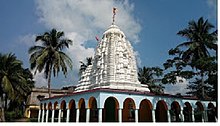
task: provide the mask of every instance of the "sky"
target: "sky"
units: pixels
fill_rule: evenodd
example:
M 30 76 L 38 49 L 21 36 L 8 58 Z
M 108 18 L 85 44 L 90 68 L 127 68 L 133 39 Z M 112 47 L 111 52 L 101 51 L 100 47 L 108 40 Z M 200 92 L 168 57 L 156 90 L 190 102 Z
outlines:
M 125 34 L 127 38 L 132 44 L 136 56 L 138 67 L 153 67 L 158 66 L 163 68 L 163 64 L 169 57 L 168 50 L 174 47 L 184 41 L 184 39 L 176 35 L 177 32 L 187 27 L 187 23 L 192 20 L 197 20 L 202 17 L 210 22 L 217 27 L 217 0 L 61 0 L 16 0 L 0 0 L 0 53 L 6 54 L 12 52 L 22 61 L 25 68 L 30 68 L 28 49 L 35 44 L 35 37 L 54 28 L 60 31 L 64 31 L 66 37 L 73 41 L 73 45 L 65 51 L 71 58 L 73 61 L 73 69 L 69 71 L 66 79 L 61 72 L 58 77 L 52 78 L 52 88 L 59 88 L 70 85 L 76 85 L 78 80 L 78 70 L 80 65 L 79 61 L 85 61 L 86 56 L 87 57 L 93 56 L 95 50 L 96 44 L 95 36 L 102 37 L 102 33 L 109 27 L 112 21 L 112 8 L 117 7 L 116 23 Z M 182 82 L 175 85 L 166 85 L 165 92 L 171 94 L 180 93 L 184 94 L 186 90 L 187 79 Z M 47 86 L 47 80 L 44 79 L 43 73 L 37 73 L 34 77 L 36 87 Z

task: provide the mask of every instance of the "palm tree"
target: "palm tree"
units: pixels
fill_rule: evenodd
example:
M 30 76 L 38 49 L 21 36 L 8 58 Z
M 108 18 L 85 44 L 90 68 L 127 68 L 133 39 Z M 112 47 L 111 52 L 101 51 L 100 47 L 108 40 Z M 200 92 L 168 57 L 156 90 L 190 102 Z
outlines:
M 48 78 L 48 89 L 49 97 L 51 97 L 51 89 L 50 91 L 51 83 L 51 74 L 53 71 L 54 77 L 57 76 L 60 70 L 61 69 L 66 78 L 67 72 L 67 66 L 71 68 L 69 69 L 72 69 L 72 61 L 63 51 L 63 49 L 68 48 L 71 43 L 72 45 L 72 41 L 68 39 L 64 38 L 64 32 L 60 31 L 55 30 L 57 29 L 53 29 L 49 32 L 45 32 L 44 34 L 37 36 L 35 41 L 42 44 L 33 46 L 29 49 L 30 59 L 29 58 L 30 63 L 30 68 L 35 70 L 35 74 L 34 72 L 35 75 L 37 71 L 40 72 L 44 71 L 44 73 L 47 80 Z
M 142 84 L 148 84 L 149 88 L 151 92 L 159 94 L 163 93 L 163 88 L 161 84 L 159 83 L 159 85 L 155 83 L 157 83 L 161 81 L 162 80 L 154 77 L 159 77 L 163 75 L 163 70 L 158 67 L 147 67 L 146 69 L 145 65 L 143 68 L 139 68 L 138 75 L 138 79 L 141 83 Z
M 204 99 L 204 79 L 203 81 L 204 73 L 203 65 L 202 67 L 200 62 L 199 64 L 198 61 L 210 57 L 209 49 L 210 50 L 214 49 L 217 53 L 217 43 L 216 45 L 217 37 L 217 31 L 211 32 L 211 29 L 215 27 L 207 21 L 209 20 L 204 21 L 203 17 L 201 17 L 197 22 L 193 21 L 191 21 L 188 23 L 188 27 L 178 32 L 177 35 L 179 35 L 186 38 L 187 40 L 188 41 L 181 43 L 183 44 L 180 44 L 175 48 L 186 47 L 186 50 L 181 54 L 181 58 L 193 68 L 199 69 L 200 70 L 201 78 L 201 84 L 203 88 L 202 91 L 203 97 Z
M 5 103 L 4 107 L 1 108 L 3 109 L 2 113 L 3 121 L 4 119 L 4 110 L 8 109 L 7 108 L 7 102 L 8 100 L 13 101 L 20 103 L 26 99 L 31 90 L 31 89 L 34 85 L 32 79 L 32 75 L 28 69 L 23 69 L 22 67 L 22 63 L 21 61 L 17 59 L 15 55 L 10 53 L 11 54 L 4 54 L 4 55 L 0 53 L 0 95 L 2 103 Z M 3 97 L 3 96 L 5 96 L 4 100 Z
M 80 64 L 79 74 L 81 75 L 83 71 L 85 71 L 88 66 L 91 65 L 92 65 L 92 57 L 87 57 L 86 59 L 86 63 L 85 63 L 81 61 L 80 60 L 81 66 Z

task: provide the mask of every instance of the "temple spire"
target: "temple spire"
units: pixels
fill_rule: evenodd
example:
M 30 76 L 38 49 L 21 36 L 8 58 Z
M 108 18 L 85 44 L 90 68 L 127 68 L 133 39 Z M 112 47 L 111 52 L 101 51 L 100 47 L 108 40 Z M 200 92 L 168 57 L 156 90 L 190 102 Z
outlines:
M 113 7 L 113 20 L 112 25 L 116 24 L 115 23 L 115 17 L 117 8 Z

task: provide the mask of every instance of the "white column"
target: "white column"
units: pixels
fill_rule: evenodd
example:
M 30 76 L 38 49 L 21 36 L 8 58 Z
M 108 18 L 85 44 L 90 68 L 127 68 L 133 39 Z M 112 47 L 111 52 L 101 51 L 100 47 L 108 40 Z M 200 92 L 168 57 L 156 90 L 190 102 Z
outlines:
M 44 122 L 44 118 L 45 110 L 43 108 L 42 114 L 42 118 L 41 122 Z
M 76 110 L 76 122 L 79 122 L 79 118 L 80 112 L 78 107 Z
M 194 110 L 192 110 L 192 122 L 194 122 L 195 121 L 194 116 Z
M 183 123 L 184 121 L 184 117 L 183 110 L 180 110 L 180 116 Z
M 38 116 L 38 122 L 40 122 L 41 117 L 40 114 L 41 116 L 41 111 L 43 110 L 39 109 Z
M 86 111 L 86 122 L 89 122 L 90 116 L 90 108 L 87 108 Z
M 135 122 L 138 122 L 138 109 L 135 109 Z
M 206 116 L 205 109 L 202 113 L 202 122 L 205 122 L 206 120 Z
M 155 122 L 156 122 L 156 119 L 155 116 L 156 118 L 155 114 L 155 110 L 153 108 L 152 113 L 152 121 Z
M 49 110 L 49 108 L 46 112 L 46 122 L 48 122 Z
M 122 122 L 122 109 L 120 107 L 118 110 L 118 116 L 119 120 L 118 118 L 119 122 Z
M 61 122 L 61 111 L 62 113 L 61 109 L 59 109 L 58 120 L 58 122 Z
M 169 110 L 167 110 L 168 122 L 171 122 L 171 119 Z
M 69 122 L 70 110 L 71 109 L 67 109 L 66 122 Z
M 52 109 L 52 115 L 51 122 L 54 122 L 54 119 L 55 111 L 56 110 Z
M 99 118 L 99 122 L 102 122 L 102 108 L 99 108 L 99 113 L 98 111 Z

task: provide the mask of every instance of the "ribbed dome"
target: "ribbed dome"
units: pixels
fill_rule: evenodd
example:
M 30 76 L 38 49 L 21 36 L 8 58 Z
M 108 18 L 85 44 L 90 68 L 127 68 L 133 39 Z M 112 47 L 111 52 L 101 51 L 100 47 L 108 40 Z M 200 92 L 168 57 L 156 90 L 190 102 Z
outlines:
M 121 35 L 125 36 L 123 32 L 121 31 L 117 25 L 112 25 L 103 33 L 104 35 L 110 33 L 114 33 L 123 34 Z

